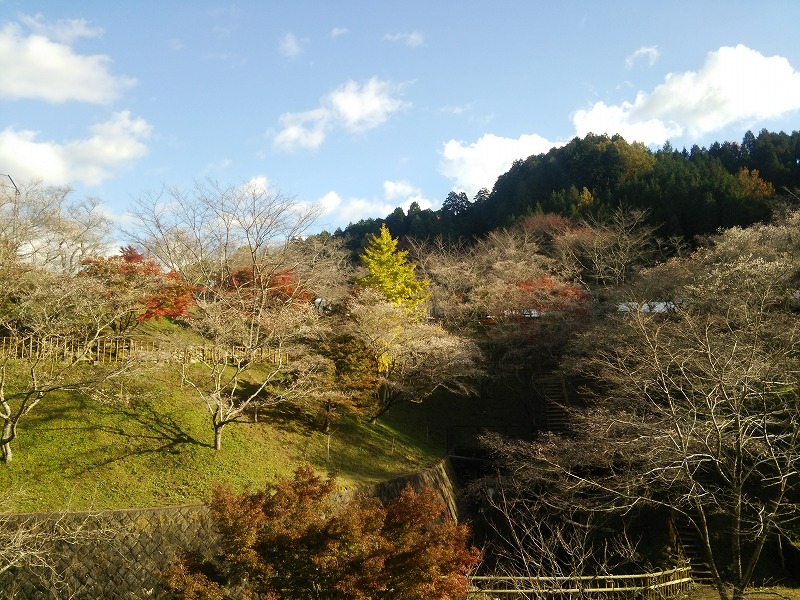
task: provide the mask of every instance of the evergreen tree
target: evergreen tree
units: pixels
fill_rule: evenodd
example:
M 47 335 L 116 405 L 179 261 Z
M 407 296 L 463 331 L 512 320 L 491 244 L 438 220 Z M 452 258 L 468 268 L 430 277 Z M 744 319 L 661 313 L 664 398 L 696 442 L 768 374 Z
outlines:
M 374 287 L 380 291 L 389 302 L 412 310 L 428 297 L 426 290 L 429 281 L 423 280 L 418 280 L 415 275 L 416 265 L 407 262 L 407 251 L 402 251 L 397 249 L 398 240 L 392 237 L 386 225 L 382 225 L 380 234 L 372 236 L 361 257 L 362 263 L 368 271 L 367 275 L 358 282 L 362 285 Z

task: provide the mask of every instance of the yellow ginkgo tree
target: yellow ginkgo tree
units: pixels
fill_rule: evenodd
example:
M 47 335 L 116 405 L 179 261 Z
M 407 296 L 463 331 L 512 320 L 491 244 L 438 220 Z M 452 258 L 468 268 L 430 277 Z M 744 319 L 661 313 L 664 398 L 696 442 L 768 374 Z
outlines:
M 392 237 L 388 229 L 384 223 L 378 235 L 372 235 L 364 252 L 360 257 L 363 265 L 369 273 L 359 280 L 360 285 L 376 288 L 391 304 L 401 306 L 411 312 L 417 310 L 422 302 L 427 299 L 430 294 L 426 291 L 429 281 L 417 279 L 415 272 L 416 265 L 407 261 L 408 251 L 397 250 L 398 240 Z

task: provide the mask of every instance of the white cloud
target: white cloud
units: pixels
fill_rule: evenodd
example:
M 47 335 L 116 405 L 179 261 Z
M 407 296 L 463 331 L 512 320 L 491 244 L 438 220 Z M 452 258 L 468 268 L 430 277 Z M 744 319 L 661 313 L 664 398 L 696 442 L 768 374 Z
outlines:
M 0 30 L 0 63 L 3 67 L 0 71 L 0 97 L 14 100 L 23 99 L 41 99 L 55 103 L 73 100 L 83 102 L 105 104 L 116 100 L 124 90 L 137 82 L 131 78 L 115 76 L 109 73 L 110 58 L 105 55 L 79 55 L 69 45 L 78 38 L 96 36 L 100 30 L 90 28 L 83 20 L 61 21 L 54 25 L 46 25 L 39 16 L 22 18 L 34 32 L 26 35 L 19 23 L 6 23 Z
M 660 54 L 656 46 L 642 46 L 625 58 L 625 65 L 627 69 L 631 69 L 640 59 L 645 59 L 649 66 L 653 66 L 656 62 Z
M 388 200 L 395 200 L 399 198 L 406 198 L 417 195 L 419 194 L 419 190 L 407 181 L 390 181 L 386 180 L 383 185 L 384 191 L 384 197 Z
M 383 81 L 374 77 L 362 85 L 351 80 L 330 94 L 327 100 L 334 114 L 347 128 L 353 131 L 363 131 L 379 126 L 387 120 L 390 115 L 404 107 L 406 103 L 393 95 L 400 91 L 400 87 L 387 81 Z
M 274 146 L 285 151 L 292 151 L 300 148 L 316 150 L 324 141 L 328 132 L 333 128 L 342 127 L 352 132 L 362 132 L 377 127 L 387 121 L 392 114 L 410 105 L 397 97 L 403 87 L 374 77 L 362 84 L 350 80 L 323 98 L 320 107 L 309 111 L 283 114 L 279 121 L 281 129 L 273 138 Z
M 272 143 L 277 147 L 285 151 L 293 151 L 300 148 L 314 150 L 318 148 L 324 141 L 331 117 L 330 111 L 324 108 L 320 108 L 309 111 L 298 113 L 286 113 L 279 118 L 281 129 L 275 136 Z
M 482 188 L 492 188 L 498 176 L 507 171 L 515 160 L 524 159 L 531 155 L 544 153 L 560 143 L 549 141 L 538 135 L 522 135 L 516 139 L 502 137 L 487 133 L 476 141 L 468 145 L 461 141 L 450 140 L 444 146 L 438 172 L 453 181 L 458 188 L 464 190 L 471 198 Z
M 332 228 L 345 226 L 349 223 L 354 223 L 362 219 L 384 216 L 392 212 L 397 205 L 381 199 L 371 199 L 355 197 L 342 198 L 336 191 L 328 191 L 318 202 L 323 208 L 324 213 L 321 222 L 323 226 L 328 226 Z M 333 225 L 326 225 L 327 221 Z
M 572 116 L 578 136 L 582 136 L 589 132 L 614 134 L 619 133 L 628 139 L 651 144 L 662 143 L 668 139 L 686 134 L 692 138 L 719 131 L 733 124 L 746 124 L 780 117 L 800 109 L 800 75 L 783 56 L 766 57 L 742 44 L 735 47 L 724 47 L 708 54 L 706 61 L 700 70 L 668 74 L 663 82 L 650 93 L 639 91 L 634 101 L 610 106 L 598 101 L 591 109 L 578 111 Z
M 246 182 L 240 186 L 240 191 L 247 193 L 262 194 L 268 193 L 272 189 L 272 185 L 268 178 L 262 175 L 263 176 L 253 176 Z
M 468 103 L 464 105 L 458 105 L 444 106 L 439 109 L 441 113 L 449 114 L 455 116 L 459 116 L 467 113 L 472 110 L 472 103 Z
M 209 163 L 204 167 L 203 172 L 206 173 L 210 173 L 218 171 L 223 171 L 229 168 L 233 164 L 232 160 L 228 158 L 224 158 L 219 161 Z
M 147 146 L 144 142 L 149 136 L 151 128 L 143 119 L 131 117 L 128 111 L 116 113 L 107 121 L 96 124 L 90 128 L 90 136 L 84 139 L 61 143 L 40 140 L 38 132 L 27 130 L 16 130 L 10 127 L 0 132 L 0 164 L 21 179 L 41 179 L 51 184 L 65 184 L 71 181 L 80 181 L 87 185 L 96 185 L 112 176 L 114 171 L 128 166 L 147 152 Z
M 342 27 L 335 27 L 331 30 L 330 34 L 331 38 L 336 38 L 340 37 L 349 33 L 349 29 Z
M 279 43 L 279 48 L 282 55 L 287 58 L 295 58 L 301 54 L 303 50 L 301 42 L 293 33 L 289 32 L 282 37 Z
M 656 118 L 637 120 L 634 116 L 634 105 L 625 102 L 621 105 L 607 105 L 602 102 L 597 102 L 588 110 L 577 110 L 572 117 L 577 137 L 583 137 L 589 133 L 601 134 L 606 133 L 610 135 L 618 134 L 629 141 L 638 141 L 647 144 L 660 144 L 668 139 L 681 136 L 684 129 L 678 124 L 672 121 L 666 121 Z
M 329 214 L 335 212 L 342 204 L 342 200 L 340 196 L 334 191 L 329 191 L 319 200 L 319 204 L 323 207 L 324 214 Z
M 420 33 L 415 31 L 413 32 L 405 32 L 393 34 L 387 34 L 382 38 L 387 41 L 398 42 L 403 43 L 409 47 L 415 48 L 425 45 L 424 36 Z
M 20 16 L 20 21 L 36 34 L 45 37 L 50 38 L 65 44 L 72 44 L 76 39 L 85 38 L 100 37 L 103 33 L 103 29 L 98 27 L 90 27 L 87 21 L 83 19 L 64 19 L 51 23 L 46 22 L 41 14 L 35 15 L 24 15 Z

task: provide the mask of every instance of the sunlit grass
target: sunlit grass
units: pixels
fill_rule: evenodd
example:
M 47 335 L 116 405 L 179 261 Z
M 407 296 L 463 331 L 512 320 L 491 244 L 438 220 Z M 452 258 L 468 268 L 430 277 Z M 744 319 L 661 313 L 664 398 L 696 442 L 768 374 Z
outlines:
M 341 486 L 348 487 L 377 482 L 413 472 L 430 465 L 445 455 L 448 427 L 455 425 L 492 425 L 498 423 L 524 423 L 526 418 L 519 398 L 512 396 L 503 399 L 457 398 L 442 393 L 419 404 L 398 405 L 372 425 L 364 415 L 346 415 L 325 435 L 312 408 L 285 404 L 259 412 L 257 423 L 252 413 L 224 429 L 221 452 L 213 451 L 213 432 L 206 407 L 189 385 L 182 385 L 177 365 L 155 365 L 112 387 L 103 398 L 63 393 L 48 395 L 20 425 L 18 438 L 13 442 L 14 462 L 0 466 L 0 490 L 14 501 L 4 510 L 29 511 L 110 509 L 196 503 L 207 499 L 215 483 L 222 482 L 236 489 L 264 487 L 272 478 L 287 476 L 300 464 L 309 463 L 321 473 L 336 473 Z M 147 335 L 182 333 L 173 326 L 174 331 L 148 331 Z
M 283 406 L 259 414 L 258 423 L 249 414 L 244 422 L 228 425 L 223 434 L 223 448 L 218 453 L 212 449 L 213 433 L 205 406 L 188 387 L 181 387 L 179 375 L 172 367 L 153 369 L 120 387 L 119 394 L 102 401 L 68 393 L 50 395 L 20 424 L 19 437 L 14 443 L 14 462 L 0 466 L 0 488 L 22 492 L 8 509 L 22 512 L 71 509 L 109 509 L 203 502 L 216 482 L 223 482 L 237 489 L 262 487 L 274 477 L 289 475 L 297 465 L 308 462 L 321 472 L 337 472 L 341 485 L 347 487 L 395 477 L 431 464 L 437 457 L 437 451 L 386 423 L 371 424 L 353 414 L 340 421 L 328 436 L 319 431 L 312 414 Z

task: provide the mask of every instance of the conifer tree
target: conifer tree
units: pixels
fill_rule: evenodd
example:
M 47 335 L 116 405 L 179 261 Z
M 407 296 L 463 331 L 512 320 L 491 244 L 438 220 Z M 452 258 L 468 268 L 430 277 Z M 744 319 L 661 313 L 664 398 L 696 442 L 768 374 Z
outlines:
M 380 235 L 373 235 L 361 257 L 362 263 L 368 271 L 368 275 L 358 281 L 361 285 L 374 287 L 380 291 L 390 303 L 412 310 L 428 297 L 426 290 L 428 284 L 428 280 L 418 280 L 415 275 L 416 265 L 407 262 L 407 251 L 402 251 L 397 249 L 398 240 L 392 237 L 385 223 L 381 228 Z

